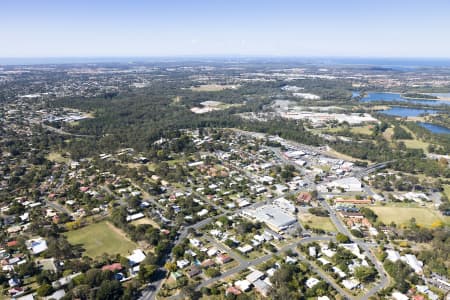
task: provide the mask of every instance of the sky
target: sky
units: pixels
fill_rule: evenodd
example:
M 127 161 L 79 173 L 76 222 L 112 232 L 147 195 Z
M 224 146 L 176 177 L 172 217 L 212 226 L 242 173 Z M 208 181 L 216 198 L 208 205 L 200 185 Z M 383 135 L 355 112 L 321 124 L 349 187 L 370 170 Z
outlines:
M 141 0 L 72 0 L 1 0 L 0 5 L 0 57 L 79 57 L 224 56 L 275 56 L 322 57 L 326 56 L 341 57 L 406 57 L 450 58 L 450 1 L 446 0 L 293 0 Z

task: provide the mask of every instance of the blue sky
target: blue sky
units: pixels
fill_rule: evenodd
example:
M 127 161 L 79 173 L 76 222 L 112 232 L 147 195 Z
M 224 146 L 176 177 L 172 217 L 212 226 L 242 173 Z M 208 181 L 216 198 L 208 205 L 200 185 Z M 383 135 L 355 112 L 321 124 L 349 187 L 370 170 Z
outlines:
M 71 1 L 59 0 L 1 0 L 0 5 L 0 57 L 63 57 L 86 56 L 168 56 L 201 55 L 320 56 L 403 57 L 431 57 L 450 58 L 450 0 L 375 0 L 371 1 L 361 0 L 271 0 L 169 0 L 153 1 L 75 0 Z

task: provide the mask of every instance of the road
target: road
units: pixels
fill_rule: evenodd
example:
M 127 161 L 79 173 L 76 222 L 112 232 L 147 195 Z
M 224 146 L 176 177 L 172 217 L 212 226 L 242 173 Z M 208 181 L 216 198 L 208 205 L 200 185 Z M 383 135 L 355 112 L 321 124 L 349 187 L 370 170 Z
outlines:
M 288 250 L 292 250 L 297 251 L 296 247 L 302 243 L 308 243 L 318 241 L 326 241 L 332 239 L 329 237 L 312 237 L 303 239 L 298 242 L 292 243 L 280 249 L 275 253 L 262 256 L 253 260 L 249 261 L 235 254 L 231 251 L 208 235 L 205 235 L 206 239 L 220 249 L 226 252 L 237 261 L 239 265 L 221 274 L 220 276 L 202 281 L 196 288 L 197 291 L 216 282 L 224 279 L 232 275 L 240 272 L 250 267 L 258 265 L 267 261 L 272 258 L 275 254 L 280 254 Z M 354 239 L 355 243 L 363 250 L 370 261 L 375 265 L 380 277 L 380 282 L 371 288 L 365 295 L 358 298 L 359 299 L 366 300 L 388 285 L 389 281 L 383 268 L 378 261 L 367 244 L 363 241 L 358 239 Z M 175 246 L 187 237 L 189 229 L 199 230 L 200 229 L 219 217 L 231 212 L 219 206 L 212 202 L 201 197 L 217 210 L 222 212 L 222 214 L 208 218 L 193 225 L 184 228 L 175 242 Z M 312 269 L 316 273 L 325 281 L 335 288 L 339 293 L 349 299 L 356 299 L 343 289 L 322 270 L 303 256 L 299 254 L 299 258 L 307 263 Z M 323 206 L 330 212 L 330 218 L 338 230 L 340 232 L 350 237 L 352 236 L 347 228 L 337 216 L 326 201 L 322 201 Z M 355 173 L 352 175 L 360 178 L 372 172 L 385 167 L 390 162 L 386 162 L 370 166 Z M 284 157 L 279 149 L 267 147 L 271 150 L 274 151 L 275 155 L 285 163 L 292 165 L 302 173 L 298 166 L 288 159 Z M 296 147 L 300 147 L 323 155 L 330 156 L 329 154 L 314 147 L 307 146 L 298 144 L 294 142 L 288 142 L 288 144 Z M 154 292 L 147 292 L 139 299 L 144 300 L 153 300 L 161 285 L 160 281 Z M 170 297 L 171 300 L 182 299 L 181 294 Z M 369 187 L 365 191 L 370 195 L 374 194 Z M 257 207 L 262 203 L 254 203 L 251 207 Z M 244 209 L 240 209 L 232 213 L 238 213 Z M 250 178 L 252 178 L 252 174 L 245 174 Z M 245 134 L 253 134 L 246 132 L 241 132 Z
M 211 243 L 217 248 L 226 253 L 241 265 L 246 263 L 247 261 L 239 255 L 238 255 L 233 251 L 229 248 L 223 244 L 219 242 L 212 237 L 206 234 L 204 234 L 203 237 Z
M 354 242 L 363 250 L 370 261 L 374 264 L 377 271 L 380 277 L 380 282 L 378 283 L 362 296 L 358 299 L 366 300 L 377 293 L 379 291 L 387 287 L 389 280 L 383 268 L 371 251 L 371 250 L 365 242 L 357 238 L 353 238 Z M 348 229 L 337 216 L 334 211 L 329 205 L 326 201 L 321 201 L 323 207 L 329 211 L 330 218 L 336 227 L 338 231 L 352 238 L 352 236 Z M 370 173 L 385 167 L 393 160 L 387 162 L 381 163 L 370 166 L 352 175 L 360 178 Z M 296 167 L 296 164 L 289 160 L 284 157 L 279 150 L 274 153 L 286 163 L 287 163 Z M 365 190 L 369 195 L 373 195 L 373 191 L 368 187 L 366 187 Z M 323 196 L 319 194 L 319 199 Z
M 196 290 L 200 290 L 203 287 L 207 286 L 216 282 L 224 279 L 234 274 L 242 271 L 250 267 L 258 265 L 263 263 L 271 259 L 275 255 L 277 255 L 287 251 L 288 250 L 295 250 L 298 245 L 304 243 L 308 243 L 322 241 L 328 241 L 332 239 L 329 237 L 311 237 L 309 238 L 305 238 L 297 242 L 287 245 L 280 249 L 275 253 L 268 254 L 255 259 L 250 261 L 245 260 L 241 259 L 242 263 L 236 267 L 233 268 L 221 274 L 220 276 L 203 281 L 199 286 L 197 286 Z
M 379 291 L 387 287 L 389 283 L 388 277 L 386 275 L 384 269 L 376 258 L 373 254 L 371 250 L 366 243 L 362 240 L 355 238 L 353 240 L 366 254 L 370 261 L 374 264 L 377 271 L 380 277 L 380 282 L 378 283 L 362 296 L 358 299 L 367 300 L 374 295 Z M 338 230 L 340 232 L 352 238 L 352 236 L 347 227 L 345 226 L 326 201 L 321 202 L 325 209 L 327 209 L 330 215 L 330 218 Z
M 206 197 L 196 192 L 192 191 L 192 195 L 198 198 L 201 198 L 199 199 L 208 203 L 208 204 L 218 211 L 222 212 L 223 213 L 231 213 L 231 211 L 230 211 L 219 205 L 218 205 Z
M 271 259 L 275 255 L 280 254 L 288 250 L 295 250 L 298 245 L 304 243 L 308 243 L 322 241 L 328 241 L 332 239 L 331 237 L 312 237 L 306 238 L 288 245 L 280 249 L 275 253 L 268 254 L 255 259 L 250 261 L 240 258 L 239 260 L 241 263 L 237 266 L 221 274 L 220 276 L 202 281 L 196 288 L 197 292 L 201 290 L 201 288 L 206 287 L 214 283 L 225 279 L 228 277 L 247 269 L 247 268 L 256 266 L 265 262 Z M 173 300 L 179 300 L 184 298 L 180 294 L 169 297 L 168 299 Z M 231 252 L 227 251 L 230 255 L 231 257 Z M 321 277 L 323 275 L 317 274 Z
M 151 283 L 151 285 L 150 285 L 143 290 L 139 300 L 154 300 L 156 297 L 158 292 L 161 287 L 163 282 L 164 282 L 165 278 L 164 277 L 156 281 Z M 164 272 L 166 271 L 162 268 L 159 269 L 159 270 Z
M 61 135 L 64 135 L 78 137 L 89 137 L 91 138 L 95 136 L 89 135 L 83 135 L 75 134 L 68 132 L 64 131 L 64 130 L 47 125 L 41 122 L 34 120 L 36 121 L 31 121 L 32 124 L 39 125 L 46 129 L 50 131 L 52 131 Z
M 310 261 L 305 257 L 298 251 L 297 250 L 298 255 L 298 258 L 304 262 L 304 263 L 308 264 L 311 269 L 317 274 L 326 282 L 330 285 L 337 291 L 340 292 L 338 293 L 346 298 L 344 299 L 356 299 L 355 297 L 349 294 L 349 293 L 336 283 L 334 279 L 330 278 L 331 277 L 327 274 L 319 267 L 315 264 Z
M 388 164 L 393 162 L 397 160 L 390 160 L 392 161 L 388 161 L 371 165 L 353 174 L 353 176 L 359 178 L 359 179 L 381 169 L 386 168 Z
M 66 206 L 61 205 L 56 202 L 48 200 L 45 200 L 45 202 L 46 206 L 50 207 L 55 210 L 61 213 L 64 213 L 70 216 L 73 213 L 65 207 Z M 61 175 L 57 184 L 55 188 L 56 191 L 60 189 L 64 184 L 65 182 L 65 178 L 67 171 L 67 167 L 65 164 L 62 170 Z
M 64 213 L 70 216 L 72 212 L 68 210 L 68 209 L 61 205 L 55 202 L 47 200 L 45 200 L 46 205 L 57 211 L 61 213 Z

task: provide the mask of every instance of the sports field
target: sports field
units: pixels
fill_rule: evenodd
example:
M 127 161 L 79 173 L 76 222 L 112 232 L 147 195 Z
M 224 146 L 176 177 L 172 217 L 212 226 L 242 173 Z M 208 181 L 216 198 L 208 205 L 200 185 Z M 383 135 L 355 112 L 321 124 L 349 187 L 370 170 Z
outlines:
M 446 217 L 440 215 L 439 212 L 433 210 L 429 208 L 409 207 L 399 207 L 379 206 L 374 207 L 369 207 L 379 216 L 379 220 L 386 224 L 390 224 L 392 221 L 398 225 L 406 224 L 412 219 L 410 218 L 415 218 L 417 224 L 422 226 L 429 227 L 437 221 L 441 221 L 445 223 L 449 223 L 450 219 Z
M 73 245 L 80 245 L 86 250 L 84 254 L 94 258 L 105 253 L 113 255 L 116 254 L 126 255 L 138 247 L 136 244 L 126 237 L 125 233 L 107 221 L 92 224 L 77 230 L 69 231 L 66 235 L 69 242 Z

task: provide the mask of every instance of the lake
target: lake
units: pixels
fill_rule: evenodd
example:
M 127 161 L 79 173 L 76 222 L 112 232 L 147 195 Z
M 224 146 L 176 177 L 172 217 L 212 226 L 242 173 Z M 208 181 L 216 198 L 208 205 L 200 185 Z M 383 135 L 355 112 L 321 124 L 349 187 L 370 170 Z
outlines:
M 405 117 L 417 117 L 422 115 L 423 114 L 434 114 L 438 112 L 439 111 L 434 110 L 420 109 L 401 107 L 392 107 L 392 108 L 385 110 L 381 111 L 381 113 L 392 116 Z
M 450 129 L 449 129 L 445 127 L 433 124 L 420 122 L 418 124 L 422 127 L 432 132 L 432 133 L 441 134 L 450 134 Z
M 396 102 L 396 101 L 401 102 L 405 102 L 417 104 L 432 105 L 450 105 L 450 101 L 434 100 L 430 99 L 428 100 L 426 99 L 422 100 L 405 98 L 400 95 L 402 94 L 396 93 L 390 93 L 374 92 L 372 93 L 368 93 L 365 97 L 360 100 L 362 102 L 373 102 L 377 101 Z

